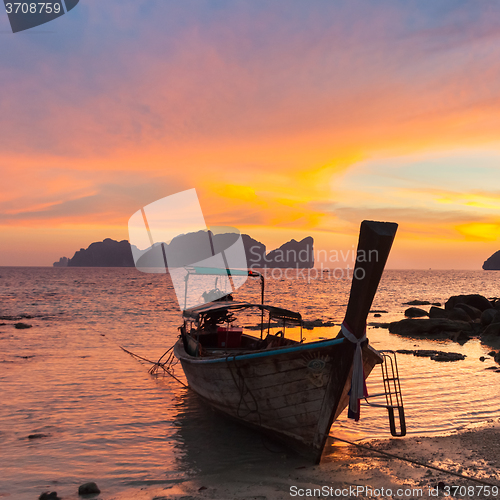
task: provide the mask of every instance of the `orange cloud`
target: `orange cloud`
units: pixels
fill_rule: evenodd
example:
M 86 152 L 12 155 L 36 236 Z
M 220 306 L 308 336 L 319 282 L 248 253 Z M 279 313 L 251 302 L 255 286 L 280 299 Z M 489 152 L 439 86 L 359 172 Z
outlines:
M 455 229 L 469 241 L 487 241 L 496 242 L 500 241 L 500 221 L 496 222 L 474 222 L 458 225 Z

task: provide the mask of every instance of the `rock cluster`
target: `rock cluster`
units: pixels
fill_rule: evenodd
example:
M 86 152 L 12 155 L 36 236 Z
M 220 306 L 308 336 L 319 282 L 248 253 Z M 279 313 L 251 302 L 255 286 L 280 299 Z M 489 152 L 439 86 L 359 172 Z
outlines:
M 428 357 L 433 360 L 441 362 L 446 361 L 454 361 L 461 360 L 465 359 L 465 355 L 459 353 L 439 351 L 437 350 L 405 350 L 401 349 L 396 351 L 397 353 L 406 354 L 411 354 L 418 357 Z
M 317 320 L 304 320 L 303 323 L 303 327 L 306 329 L 313 329 L 316 327 L 332 327 L 336 325 L 337 324 L 333 321 L 329 320 L 315 319 Z
M 95 482 L 89 482 L 83 484 L 79 486 L 78 491 L 78 495 L 85 497 L 91 496 L 93 497 L 101 492 L 99 488 Z M 44 492 L 39 496 L 39 500 L 63 500 L 58 496 L 57 492 L 53 491 L 54 492 Z
M 430 336 L 440 338 L 450 338 L 458 342 L 465 342 L 472 337 L 480 337 L 482 342 L 493 347 L 500 347 L 500 299 L 494 298 L 490 299 L 478 294 L 471 294 L 467 295 L 458 295 L 450 297 L 443 308 L 432 305 L 428 311 L 415 307 L 408 308 L 405 312 L 406 319 L 389 324 L 389 331 L 394 334 L 414 336 Z M 422 301 L 413 301 L 405 304 L 422 305 Z
M 403 303 L 403 305 L 417 306 L 420 305 L 430 305 L 439 306 L 442 304 L 435 302 L 437 303 L 432 303 L 428 301 L 417 300 L 413 300 L 408 302 Z
M 411 307 L 405 310 L 405 317 L 412 318 L 420 317 L 429 316 L 428 312 L 422 309 L 415 307 Z

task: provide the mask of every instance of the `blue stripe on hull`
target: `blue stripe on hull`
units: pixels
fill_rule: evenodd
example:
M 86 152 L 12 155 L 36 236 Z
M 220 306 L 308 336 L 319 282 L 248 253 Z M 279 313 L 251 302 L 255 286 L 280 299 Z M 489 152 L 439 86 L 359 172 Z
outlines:
M 288 353 L 313 350 L 320 348 L 328 347 L 340 344 L 344 342 L 344 337 L 339 339 L 336 339 L 311 343 L 294 346 L 280 348 L 267 351 L 261 351 L 254 353 L 227 356 L 209 359 L 200 359 L 194 358 L 188 360 L 192 363 L 200 363 L 205 364 L 214 363 L 218 363 L 237 360 L 249 360 L 263 357 L 274 356 Z

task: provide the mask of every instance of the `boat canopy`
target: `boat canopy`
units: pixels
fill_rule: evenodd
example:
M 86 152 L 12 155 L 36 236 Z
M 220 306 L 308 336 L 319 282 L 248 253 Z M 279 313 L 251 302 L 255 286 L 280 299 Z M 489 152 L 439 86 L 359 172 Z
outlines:
M 265 284 L 264 275 L 259 272 L 252 269 L 240 269 L 220 268 L 216 268 L 193 266 L 189 266 L 185 268 L 187 272 L 185 279 L 185 295 L 187 298 L 189 277 L 192 276 L 205 276 L 209 275 L 216 276 L 227 276 L 230 281 L 234 292 L 233 281 L 230 279 L 234 276 L 246 276 L 254 278 L 260 278 L 261 288 L 261 303 L 264 304 L 264 298 Z
M 301 314 L 296 312 L 281 308 L 267 305 L 257 304 L 245 302 L 238 302 L 229 301 L 225 302 L 212 302 L 188 309 L 183 311 L 183 316 L 187 319 L 197 319 L 199 316 L 215 312 L 228 311 L 233 311 L 254 308 L 258 309 L 263 312 L 265 311 L 269 312 L 269 320 L 274 319 L 280 319 L 284 321 L 296 323 L 301 323 L 302 319 Z

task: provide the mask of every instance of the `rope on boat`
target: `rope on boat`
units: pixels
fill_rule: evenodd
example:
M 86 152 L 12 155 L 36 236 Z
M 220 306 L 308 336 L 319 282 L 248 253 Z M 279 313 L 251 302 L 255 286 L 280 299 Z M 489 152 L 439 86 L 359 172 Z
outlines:
M 431 469 L 451 475 L 467 480 L 479 483 L 488 486 L 494 487 L 499 485 L 479 479 L 444 469 L 428 464 L 411 459 L 398 456 L 391 453 L 380 450 L 358 443 L 353 442 L 330 435 L 329 437 L 335 440 L 343 442 L 357 447 L 366 450 L 375 452 L 386 456 L 418 465 L 426 468 Z
M 226 361 L 231 375 L 240 395 L 240 399 L 238 405 L 237 413 L 240 418 L 243 418 L 252 413 L 257 413 L 260 426 L 261 424 L 261 416 L 259 412 L 257 400 L 246 384 L 246 383 L 233 355 L 233 360 L 235 366 L 238 378 L 240 382 L 239 384 L 234 374 L 229 361 L 229 356 L 227 356 Z M 172 373 L 173 362 L 174 358 L 172 350 L 174 346 L 171 347 L 155 362 L 143 357 L 128 350 L 121 346 L 118 346 L 124 351 L 133 357 L 153 365 L 150 369 L 148 373 L 153 374 L 161 368 L 166 373 L 171 376 L 182 385 L 186 388 L 190 389 L 190 387 Z M 250 394 L 251 397 L 255 405 L 255 409 L 251 409 L 245 399 L 245 394 Z M 248 412 L 245 416 L 239 414 L 242 403 L 246 405 Z M 170 351 L 170 355 L 164 363 L 160 362 Z
M 481 484 L 492 487 L 497 485 L 486 481 L 444 469 L 408 458 L 401 457 L 397 455 L 334 436 L 330 435 L 332 439 L 343 442 L 368 451 L 375 452 L 388 457 L 415 464 L 426 468 L 431 469 Z M 226 361 L 233 380 L 240 394 L 240 400 L 238 406 L 238 413 L 242 402 L 244 402 L 249 411 L 247 415 L 256 411 L 258 417 L 260 426 L 262 426 L 261 417 L 256 399 L 246 384 L 237 364 L 235 365 L 238 376 L 242 382 L 241 387 L 237 382 L 230 365 L 228 357 L 227 356 Z M 151 375 L 160 368 L 169 375 L 186 388 L 192 389 L 171 372 L 172 365 L 173 351 L 164 363 L 159 362 L 175 347 L 171 347 L 155 362 L 143 357 L 128 350 L 121 346 L 119 346 L 123 351 L 136 358 L 153 365 L 149 371 Z M 250 394 L 256 406 L 255 410 L 250 409 L 244 397 L 245 396 L 244 389 Z M 262 438 L 262 443 L 269 451 L 276 452 L 267 447 Z
M 173 352 L 170 353 L 170 355 L 164 363 L 160 363 L 164 356 L 172 350 L 174 346 L 170 347 L 159 359 L 159 360 L 155 362 L 143 357 L 128 350 L 121 346 L 119 346 L 123 351 L 127 353 L 133 357 L 154 365 L 149 370 L 149 374 L 154 374 L 157 370 L 161 368 L 166 373 L 172 377 L 178 382 L 186 388 L 190 390 L 190 387 L 177 377 L 173 374 L 172 370 L 173 366 Z
M 232 378 L 235 385 L 238 390 L 240 397 L 238 404 L 237 411 L 237 416 L 241 418 L 245 418 L 252 413 L 257 413 L 258 418 L 260 427 L 262 426 L 261 417 L 258 406 L 258 403 L 255 397 L 246 383 L 245 379 L 242 374 L 240 368 L 237 364 L 235 356 L 232 356 L 234 364 L 238 376 L 239 384 L 236 379 L 229 361 L 229 356 L 226 356 L 226 362 L 230 373 Z M 255 409 L 251 409 L 248 403 L 245 399 L 245 394 L 249 394 L 253 401 L 255 405 Z M 249 412 L 245 415 L 240 415 L 240 410 L 242 402 L 244 402 Z
M 262 423 L 262 416 L 259 410 L 258 402 L 246 382 L 236 361 L 236 356 L 231 356 L 235 366 L 240 383 L 238 383 L 234 374 L 229 360 L 230 356 L 226 356 L 225 360 L 234 383 L 239 392 L 240 398 L 238 403 L 237 412 L 238 417 L 244 418 L 253 413 L 257 413 L 258 423 L 259 427 L 263 428 Z M 282 453 L 282 449 L 272 449 L 266 442 L 265 436 L 260 432 L 260 437 L 262 445 L 271 453 Z M 248 403 L 245 399 L 245 394 L 249 394 L 255 405 L 255 409 L 251 409 Z M 249 412 L 245 415 L 240 415 L 240 409 L 243 402 L 246 406 Z
M 121 346 L 118 346 L 124 351 L 133 357 L 151 364 L 153 365 L 149 371 L 151 375 L 160 368 L 169 375 L 186 388 L 191 389 L 190 387 L 177 377 L 170 371 L 172 365 L 173 351 L 164 363 L 159 363 L 164 356 L 172 350 L 174 346 L 170 348 L 161 356 L 157 362 L 155 362 L 136 354 L 128 350 Z M 256 411 L 259 420 L 259 424 L 261 427 L 261 416 L 258 410 L 258 404 L 254 396 L 246 385 L 238 366 L 235 363 L 238 375 L 243 381 L 243 384 L 240 388 L 235 378 L 231 368 L 229 367 L 231 374 L 240 394 L 240 400 L 238 409 L 240 406 L 243 400 L 249 410 L 249 414 Z M 251 410 L 244 399 L 244 392 L 245 387 L 255 403 L 257 409 Z M 261 441 L 264 447 L 269 451 L 275 453 L 281 453 L 281 450 L 274 450 L 267 446 L 264 440 L 264 436 L 261 435 Z M 229 360 L 226 358 L 227 362 L 229 366 Z

